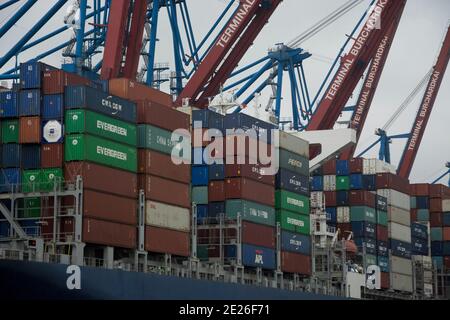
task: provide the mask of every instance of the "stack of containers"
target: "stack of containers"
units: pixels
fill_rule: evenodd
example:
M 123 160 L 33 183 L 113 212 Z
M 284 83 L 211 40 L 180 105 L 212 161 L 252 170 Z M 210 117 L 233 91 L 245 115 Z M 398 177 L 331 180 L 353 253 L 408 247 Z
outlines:
M 386 198 L 388 206 L 388 231 L 390 255 L 389 268 L 390 266 L 390 287 L 394 290 L 408 292 L 412 292 L 413 284 L 411 254 L 412 247 L 411 242 L 410 196 L 410 190 L 409 181 L 391 173 L 377 174 L 376 181 L 378 195 Z
M 110 93 L 137 103 L 138 158 L 138 188 L 145 191 L 146 205 L 146 211 L 145 250 L 155 253 L 186 257 L 190 255 L 191 206 L 190 193 L 191 168 L 189 164 L 191 139 L 187 136 L 190 129 L 190 116 L 172 108 L 172 100 L 171 96 L 141 84 L 125 79 L 114 79 L 109 82 Z M 186 135 L 172 134 L 178 129 L 186 131 Z M 188 149 L 182 148 L 187 145 Z
M 111 246 L 131 249 L 136 248 L 137 202 L 137 150 L 136 105 L 123 99 L 83 85 L 66 86 L 64 94 L 65 113 L 64 176 L 66 181 L 74 182 L 79 175 L 83 180 L 83 241 L 89 244 Z M 73 219 L 62 219 L 61 233 L 70 233 L 73 229 Z M 56 74 L 44 79 L 54 82 L 47 87 L 63 89 L 59 85 L 62 75 Z M 74 199 L 67 199 L 65 205 L 71 205 Z
M 382 273 L 381 276 L 381 289 L 389 289 L 390 285 L 390 278 L 389 274 L 390 270 L 389 255 L 388 219 L 388 200 L 384 197 L 376 194 L 376 217 L 377 241 L 376 245 L 378 265 Z
M 309 143 L 299 138 L 287 133 L 281 132 L 280 137 L 279 161 L 280 167 L 276 179 L 276 190 L 275 194 L 277 221 L 281 228 L 281 272 L 305 275 L 311 275 L 311 230 L 310 207 L 309 168 Z

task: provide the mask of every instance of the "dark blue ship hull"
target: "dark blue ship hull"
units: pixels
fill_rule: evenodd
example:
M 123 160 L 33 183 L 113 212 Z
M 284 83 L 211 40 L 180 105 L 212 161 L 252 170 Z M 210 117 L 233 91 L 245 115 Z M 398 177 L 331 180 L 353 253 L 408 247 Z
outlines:
M 4 299 L 33 299 L 93 300 L 178 300 L 274 300 L 334 300 L 339 298 L 334 297 L 282 290 L 217 282 L 189 279 L 115 270 L 110 270 L 95 268 L 81 267 L 81 290 L 69 290 L 66 283 L 69 276 L 66 265 L 16 261 L 0 261 L 0 297 Z

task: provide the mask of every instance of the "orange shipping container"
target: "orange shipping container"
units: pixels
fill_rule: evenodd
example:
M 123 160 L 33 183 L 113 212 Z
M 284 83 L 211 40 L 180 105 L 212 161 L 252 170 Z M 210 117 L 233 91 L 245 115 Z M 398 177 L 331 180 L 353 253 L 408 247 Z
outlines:
M 109 81 L 109 93 L 116 96 L 135 102 L 147 100 L 166 106 L 171 107 L 173 104 L 172 97 L 167 94 L 132 80 L 121 78 L 119 79 L 114 79 Z
M 126 225 L 87 218 L 83 219 L 83 242 L 94 244 L 109 246 L 112 246 L 131 249 L 136 248 L 136 239 L 137 227 Z
M 190 237 L 189 233 L 185 233 L 177 231 L 147 226 L 145 228 L 145 250 L 150 252 L 171 254 L 177 256 L 181 256 L 186 257 L 190 255 Z
M 447 227 L 443 228 L 443 240 L 446 241 L 450 241 L 450 227 Z
M 41 124 L 40 117 L 21 117 L 19 121 L 19 127 L 20 125 L 19 134 L 19 143 L 24 144 L 32 144 L 30 143 L 39 144 L 41 141 Z

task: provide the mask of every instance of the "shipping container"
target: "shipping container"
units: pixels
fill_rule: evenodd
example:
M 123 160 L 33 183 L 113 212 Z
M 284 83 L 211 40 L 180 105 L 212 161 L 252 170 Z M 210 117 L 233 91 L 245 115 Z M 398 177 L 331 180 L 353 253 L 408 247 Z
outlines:
M 0 92 L 0 118 L 11 118 L 18 117 L 19 114 L 18 109 L 18 96 L 17 92 L 11 91 L 7 91 L 3 92 Z
M 309 177 L 298 174 L 281 168 L 276 176 L 276 183 L 275 185 L 276 189 L 281 189 L 285 190 L 302 195 L 309 196 Z
M 309 215 L 297 214 L 288 211 L 282 210 L 277 210 L 276 215 L 276 220 L 280 225 L 281 229 L 292 232 L 309 236 L 311 233 L 311 223 Z
M 324 195 L 326 206 L 330 206 L 335 207 L 337 206 L 337 196 L 336 192 L 323 192 Z
M 372 255 L 376 255 L 377 251 L 377 243 L 375 239 L 369 238 L 354 238 L 354 241 L 355 243 L 361 251 L 363 251 L 365 247 L 365 250 L 366 254 Z
M 285 210 L 291 211 L 297 213 L 309 215 L 310 211 L 310 205 L 309 198 L 286 191 L 280 190 L 275 191 L 275 208 Z
M 339 176 L 349 176 L 350 174 L 349 161 L 347 160 L 337 160 L 336 163 L 336 175 Z
M 225 165 L 223 164 L 215 164 L 208 166 L 208 177 L 210 181 L 224 180 L 225 178 Z
M 377 256 L 373 254 L 366 254 L 365 256 L 365 260 L 363 257 L 363 262 L 367 269 L 368 266 L 377 266 L 378 263 Z
M 137 122 L 140 124 L 149 124 L 169 131 L 173 131 L 181 129 L 190 131 L 190 116 L 173 108 L 158 103 L 153 101 L 145 100 L 147 101 L 137 101 Z
M 429 186 L 429 194 L 428 194 L 430 198 L 441 198 L 444 196 L 450 196 L 450 190 L 448 187 L 441 184 L 434 184 Z
M 349 206 L 349 192 L 347 191 L 337 191 L 336 194 L 336 205 L 339 206 Z
M 393 255 L 399 257 L 406 258 L 410 258 L 411 256 L 411 243 L 403 242 L 398 240 L 392 239 L 390 239 L 390 247 L 392 254 Z
M 445 212 L 447 213 L 443 213 L 443 225 L 447 227 L 450 227 L 450 212 Z
M 28 145 L 21 145 L 21 168 L 25 170 L 33 169 L 37 169 L 41 168 L 41 164 L 40 145 L 37 145 L 32 144 Z
M 41 156 L 41 167 L 44 168 L 58 168 L 63 166 L 63 162 L 64 154 L 63 144 L 45 144 L 47 145 L 42 145 L 40 146 L 41 150 L 40 152 Z
M 376 195 L 376 209 L 379 210 L 387 212 L 388 210 L 388 202 L 387 198 L 384 197 L 380 195 Z
M 120 79 L 111 79 L 109 82 L 109 92 L 113 95 L 115 95 L 124 99 L 134 101 L 136 102 L 146 100 L 158 103 L 159 104 L 170 107 L 173 103 L 172 96 L 163 92 L 150 87 L 132 80 L 122 78 Z
M 210 149 L 204 148 L 193 148 L 192 151 L 192 165 L 203 166 L 203 165 L 220 164 L 224 164 L 223 155 L 218 152 L 217 153 Z
M 189 232 L 191 227 L 191 223 L 190 210 L 188 209 L 178 207 L 152 201 L 146 201 L 146 224 L 150 226 L 176 230 L 178 231 Z
M 361 158 L 354 158 L 349 161 L 349 165 L 350 173 L 353 174 L 362 174 L 363 172 L 363 159 Z
M 290 252 L 281 252 L 281 268 L 282 272 L 298 274 L 303 275 L 307 275 L 307 276 L 312 274 L 312 265 L 310 256 L 303 255 Z
M 244 244 L 242 247 L 242 264 L 247 267 L 260 268 L 267 270 L 272 270 L 276 269 L 276 255 L 275 250 L 267 248 L 250 245 Z
M 197 224 L 200 225 L 208 223 L 208 205 L 198 205 L 196 206 L 197 218 Z
M 395 190 L 387 189 L 378 189 L 377 194 L 386 198 L 387 198 L 388 205 L 389 205 L 402 209 L 410 211 L 410 196 L 404 193 L 399 192 Z
M 304 157 L 282 149 L 279 149 L 279 167 L 299 174 L 305 176 L 309 176 L 309 158 Z
M 432 241 L 431 244 L 431 252 L 432 256 L 443 256 L 443 242 L 439 241 Z
M 1 170 L 0 175 L 0 193 L 4 193 L 11 192 L 13 191 L 18 192 L 19 186 L 21 183 L 21 173 L 20 169 L 16 168 L 3 168 L 5 169 L 0 169 Z
M 217 222 L 218 221 L 221 215 L 225 215 L 226 211 L 225 202 L 213 202 L 208 204 L 208 213 L 210 218 L 214 218 Z
M 391 287 L 392 289 L 397 291 L 408 292 L 408 293 L 413 292 L 413 281 L 412 276 L 410 276 L 394 273 L 390 273 L 390 281 Z
M 47 121 L 43 121 L 42 124 L 42 143 L 45 144 L 62 143 L 64 139 L 63 125 L 61 121 L 55 120 L 51 120 Z
M 442 211 L 445 212 L 450 212 L 450 199 L 443 199 L 442 202 Z
M 419 209 L 429 209 L 430 207 L 429 198 L 426 196 L 417 196 L 416 199 L 416 208 Z
M 337 210 L 337 223 L 349 223 L 351 222 L 350 207 L 338 207 Z
M 47 120 L 62 120 L 64 116 L 64 98 L 63 94 L 57 94 L 53 95 L 44 95 L 43 97 L 42 108 L 42 119 Z
M 192 186 L 208 186 L 209 184 L 209 167 L 207 166 L 195 166 L 193 167 L 192 168 Z
M 154 176 L 140 174 L 138 178 L 138 183 L 139 189 L 144 190 L 146 199 L 167 204 L 181 207 L 191 209 L 190 189 L 190 185 L 184 184 Z M 205 202 L 197 202 L 197 204 L 205 204 Z M 206 198 L 206 203 L 208 202 Z
M 309 256 L 311 255 L 311 238 L 312 237 L 286 231 L 281 232 L 281 250 L 286 252 L 290 252 L 304 255 Z
M 443 204 L 442 198 L 434 198 L 429 200 L 431 201 L 429 202 L 430 206 L 430 212 L 442 212 L 446 210 L 443 210 L 442 202 Z
M 410 211 L 405 210 L 397 208 L 393 206 L 389 206 L 388 209 L 388 221 L 391 222 L 397 223 L 402 225 L 409 226 L 411 225 L 411 222 Z
M 133 172 L 137 172 L 137 150 L 132 147 L 93 136 L 77 134 L 78 135 L 70 135 L 66 137 L 65 150 L 65 161 L 86 161 L 93 162 L 104 165 Z
M 25 91 L 20 91 L 19 96 L 19 116 L 40 116 L 41 112 L 41 92 L 38 90 L 23 90 Z
M 359 190 L 363 189 L 363 178 L 362 174 L 351 174 L 350 177 L 350 189 L 353 190 Z
M 433 266 L 435 266 L 438 270 L 442 270 L 444 265 L 444 261 L 443 257 L 439 256 L 432 256 Z
M 439 227 L 435 227 L 430 229 L 430 233 L 431 241 L 443 241 L 443 228 Z
M 377 216 L 375 210 L 372 208 L 364 206 L 353 206 L 355 207 L 351 207 L 350 212 L 351 210 L 351 220 L 352 222 L 361 221 L 365 221 L 373 223 L 376 223 Z
M 450 256 L 450 241 L 444 241 L 443 243 L 442 241 L 443 255 L 446 256 Z
M 59 189 L 64 179 L 63 174 L 63 172 L 61 168 L 52 168 L 48 169 L 42 169 L 41 172 L 41 183 L 40 190 L 43 192 L 50 192 L 54 190 L 55 188 Z
M 39 192 L 41 191 L 42 183 L 42 170 L 25 170 L 23 171 L 22 172 L 22 179 L 21 177 L 22 185 L 22 192 L 25 193 Z
M 254 202 L 242 200 L 228 200 L 226 203 L 226 215 L 230 220 L 236 220 L 239 214 L 242 220 L 260 224 L 274 227 L 276 217 L 274 208 L 269 206 L 265 206 Z
M 192 202 L 198 205 L 202 205 L 203 204 L 207 205 L 208 203 L 208 186 L 203 186 L 199 187 L 193 187 L 192 190 Z
M 138 152 L 138 172 L 161 177 L 172 180 L 188 184 L 191 180 L 191 167 L 189 164 L 182 164 L 178 165 L 173 162 L 171 156 L 165 154 L 150 150 L 144 150 L 140 149 Z M 194 179 L 193 175 L 192 179 Z
M 242 233 L 241 238 L 243 243 L 266 248 L 276 249 L 276 229 L 272 227 L 263 225 L 256 224 L 249 222 L 242 222 Z
M 390 267 L 391 265 L 391 272 L 406 275 L 412 276 L 412 261 L 409 259 L 402 258 L 394 256 L 391 256 Z
M 323 177 L 324 183 L 324 191 L 336 191 L 336 176 L 334 175 L 327 175 Z
M 411 234 L 413 238 L 416 238 L 426 240 L 428 239 L 428 226 L 423 224 L 417 223 L 412 223 L 411 226 Z
M 137 146 L 137 130 L 136 125 L 132 124 L 106 116 L 99 113 L 92 112 L 87 110 L 76 109 L 66 111 L 65 116 L 65 130 L 66 134 L 90 134 L 114 141 L 133 146 Z
M 336 159 L 332 159 L 328 161 L 323 165 L 323 175 L 336 175 Z
M 3 168 L 16 168 L 20 167 L 21 151 L 21 146 L 18 144 L 2 144 L 2 161 L 1 163 Z
M 430 185 L 428 184 L 412 184 L 411 187 L 411 191 L 413 195 L 428 198 L 430 190 Z
M 430 226 L 433 227 L 443 227 L 443 213 L 441 212 L 431 212 L 430 215 Z
M 360 221 L 356 221 L 358 222 L 353 222 L 351 223 L 354 236 L 354 237 L 359 238 L 370 238 L 377 239 L 377 229 L 376 224 L 368 222 Z
M 22 117 L 19 121 L 19 127 L 20 125 L 19 134 L 19 143 L 24 144 L 39 144 L 41 141 L 41 121 L 39 117 Z
M 19 132 L 20 128 L 19 121 L 18 119 L 9 119 L 7 120 L 3 120 L 1 123 L 2 132 L 1 133 L 1 140 L 3 144 L 10 143 L 19 143 Z
M 311 187 L 311 191 L 324 191 L 324 183 L 323 176 L 312 176 Z
M 136 123 L 137 112 L 136 109 L 136 104 L 131 102 L 98 90 L 85 86 L 68 86 L 65 91 L 65 109 L 85 109 L 100 113 L 113 118 L 132 123 Z
M 337 208 L 333 207 L 328 207 L 326 208 L 326 212 L 327 224 L 330 225 L 336 225 L 338 221 L 337 220 Z
M 19 218 L 40 218 L 41 216 L 41 199 L 39 198 L 24 198 L 26 199 L 22 199 L 19 203 Z
M 411 243 L 411 230 L 410 226 L 407 226 L 399 224 L 394 222 L 390 222 L 388 225 L 389 238 L 402 241 L 402 242 Z
M 417 197 L 413 196 L 411 196 L 410 199 L 411 206 L 411 210 L 416 209 L 417 209 Z
M 377 224 L 383 226 L 387 227 L 388 223 L 388 213 L 384 211 L 377 210 Z
M 397 175 L 389 173 L 385 173 L 381 174 L 377 174 L 376 180 L 377 184 L 377 189 L 391 189 L 405 194 L 409 194 L 410 190 L 409 185 L 409 180 L 401 177 Z
M 249 179 L 241 178 L 232 178 L 226 180 L 225 185 L 225 193 L 226 199 L 242 199 L 256 202 L 265 205 L 272 206 L 275 204 L 274 189 L 272 186 L 260 183 Z
M 223 181 L 210 181 L 208 187 L 208 202 L 224 202 L 226 199 L 225 182 Z
M 246 132 L 253 129 L 256 133 L 259 140 L 272 144 L 272 136 L 274 133 L 276 128 L 275 125 L 242 113 L 236 113 L 227 115 L 224 120 L 224 129 L 229 130 L 242 130 Z
M 153 227 L 151 226 L 146 226 L 145 233 L 145 250 L 151 252 L 167 254 L 171 254 L 177 256 L 188 257 L 190 254 L 190 240 L 189 233 L 166 229 Z
M 382 273 L 388 273 L 390 272 L 390 268 L 389 259 L 388 257 L 380 256 L 377 257 L 378 262 L 378 266 L 379 266 Z M 386 288 L 386 287 L 387 286 L 383 287 Z
M 388 242 L 386 241 L 377 240 L 377 254 L 378 256 L 387 257 L 389 256 Z
M 429 222 L 430 220 L 430 214 L 428 209 L 420 209 L 422 210 L 417 210 L 417 221 L 422 222 Z
M 82 241 L 86 243 L 125 248 L 130 249 L 136 248 L 136 239 L 137 227 L 105 221 L 88 218 L 83 220 L 83 226 Z
M 374 175 L 363 175 L 363 190 L 372 191 L 376 191 L 376 176 Z
M 66 72 L 62 70 L 53 70 L 51 71 L 47 71 L 43 73 L 42 92 L 46 95 L 64 94 L 65 87 L 69 86 L 86 85 L 90 85 L 90 80 L 79 76 L 77 74 Z
M 220 114 L 210 110 L 195 110 L 193 111 L 192 112 L 192 125 L 197 128 L 199 128 L 194 125 L 197 123 L 201 123 L 201 128 L 210 129 L 216 129 L 222 132 L 223 132 L 224 128 L 224 116 Z
M 445 227 L 444 229 L 443 227 L 443 240 L 446 241 L 450 241 L 450 229 L 449 227 Z
M 429 252 L 429 249 L 427 240 L 413 238 L 412 241 L 412 255 L 421 255 L 428 256 Z
M 368 207 L 375 208 L 376 198 L 374 194 L 370 192 L 366 191 L 350 191 L 349 194 L 349 200 L 350 206 L 364 206 Z
M 251 159 L 253 163 L 259 163 L 262 159 L 267 158 L 271 161 L 275 157 L 276 153 L 279 149 L 275 149 L 275 147 L 253 137 L 247 135 L 243 135 L 235 134 L 228 133 L 224 141 L 224 153 L 226 156 L 228 164 L 234 164 L 230 161 L 237 157 L 244 159 Z
M 252 164 L 251 162 L 257 162 L 247 159 L 246 162 L 248 164 L 228 164 L 228 161 L 225 167 L 225 176 L 228 178 L 246 178 L 266 184 L 273 186 L 275 185 L 275 176 L 267 173 L 265 167 L 259 163 Z M 237 163 L 237 161 L 234 162 Z
M 377 225 L 376 229 L 377 234 L 376 235 L 377 240 L 385 241 L 387 242 L 389 238 L 388 227 L 379 225 Z
M 30 61 L 25 63 L 21 63 L 20 68 L 20 85 L 22 90 L 27 89 L 34 89 L 41 88 L 42 84 L 42 77 L 43 73 L 48 71 L 56 69 L 53 67 L 37 61 Z
M 137 198 L 138 194 L 137 175 L 127 171 L 111 168 L 88 162 L 72 162 L 70 163 L 65 163 L 65 180 L 69 182 L 75 182 L 78 176 L 82 177 L 84 190 L 86 189 L 118 195 L 131 198 Z M 111 183 L 111 177 L 114 177 L 115 183 Z
M 280 131 L 279 134 L 279 148 L 280 148 L 301 156 L 307 159 L 309 159 L 310 155 L 309 150 L 309 143 L 306 141 L 300 138 L 288 133 Z

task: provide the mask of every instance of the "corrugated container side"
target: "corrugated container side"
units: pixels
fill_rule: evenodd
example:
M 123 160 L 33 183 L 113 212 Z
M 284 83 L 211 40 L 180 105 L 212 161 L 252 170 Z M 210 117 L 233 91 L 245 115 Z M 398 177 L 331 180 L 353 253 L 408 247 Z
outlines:
M 444 199 L 442 202 L 442 211 L 445 212 L 450 212 L 450 199 Z
M 350 174 L 349 162 L 346 160 L 337 160 L 336 163 L 336 175 L 341 176 L 349 176 Z
M 60 94 L 64 94 L 64 90 L 66 86 L 86 85 L 90 85 L 90 80 L 79 76 L 73 73 L 66 72 L 62 70 L 53 70 L 44 72 L 43 71 L 42 92 L 47 95 Z
M 388 257 L 389 255 L 388 246 L 388 242 L 384 241 L 377 240 L 377 255 L 383 257 Z
M 428 238 L 428 228 L 426 225 L 418 223 L 412 223 L 411 226 L 411 233 L 412 237 L 427 240 Z
M 412 292 L 413 290 L 413 281 L 412 276 L 410 276 L 394 273 L 390 273 L 390 280 L 391 288 L 394 290 L 406 292 Z
M 133 226 L 132 226 L 87 218 L 83 220 L 83 237 L 82 241 L 87 243 L 118 247 L 131 249 L 136 248 L 136 238 L 137 228 Z
M 27 89 L 34 89 L 41 88 L 42 84 L 42 73 L 46 71 L 54 70 L 56 68 L 37 61 L 29 61 L 31 62 L 21 63 L 20 68 L 20 85 L 22 90 Z
M 337 191 L 336 194 L 336 205 L 339 206 L 349 206 L 349 192 L 347 191 Z
M 366 254 L 372 255 L 376 255 L 377 251 L 377 241 L 371 238 L 355 238 L 354 240 L 356 245 L 361 249 L 362 251 L 364 247 L 366 251 Z
M 353 190 L 359 190 L 363 189 L 363 178 L 362 174 L 351 174 L 350 177 L 350 189 Z
M 309 158 L 304 157 L 282 149 L 279 149 L 279 164 L 280 168 L 289 170 L 300 174 L 304 176 L 309 176 Z
M 146 224 L 152 226 L 176 230 L 178 231 L 189 232 L 191 225 L 190 210 L 188 209 L 168 205 L 152 201 L 146 201 Z
M 311 223 L 309 215 L 295 214 L 295 213 L 283 210 L 278 210 L 276 213 L 276 220 L 280 225 L 281 229 L 309 236 L 311 233 Z
M 337 222 L 340 223 L 350 223 L 351 221 L 350 211 L 350 207 L 338 207 L 337 210 Z
M 216 129 L 220 131 L 223 131 L 224 125 L 224 116 L 220 114 L 210 110 L 196 110 L 192 111 L 192 124 L 195 128 L 197 123 L 201 123 L 201 127 L 205 129 Z
M 388 214 L 387 212 L 378 210 L 377 213 L 377 224 L 383 226 L 387 227 L 388 223 Z
M 241 216 L 242 220 L 266 225 L 274 227 L 275 225 L 275 209 L 272 207 L 261 205 L 257 203 L 249 201 L 241 200 L 228 200 L 226 203 L 226 214 L 228 218 L 233 220 L 237 219 L 238 214 L 242 215 Z
M 225 178 L 225 165 L 221 164 L 213 164 L 208 167 L 208 177 L 210 181 L 224 180 Z
M 323 166 L 323 175 L 335 175 L 336 173 L 336 159 L 334 159 L 327 161 Z
M 376 176 L 374 175 L 363 175 L 363 189 L 369 191 L 376 191 Z
M 192 168 L 192 186 L 207 186 L 209 183 L 209 170 L 208 166 L 195 166 L 193 167 Z
M 177 182 L 153 176 L 140 174 L 138 178 L 138 184 L 140 189 L 144 190 L 147 199 L 167 204 L 181 207 L 191 209 L 190 189 L 190 185 L 184 184 Z M 197 204 L 205 204 L 199 202 Z
M 35 144 L 39 144 L 41 141 L 41 122 L 40 117 L 22 117 L 19 121 L 20 128 L 19 131 L 19 142 L 22 144 L 28 143 Z
M 384 173 L 382 174 L 377 174 L 376 180 L 377 184 L 377 189 L 392 189 L 405 194 L 409 194 L 410 190 L 409 185 L 409 180 L 407 179 L 402 178 L 399 176 L 389 173 Z
M 226 196 L 225 186 L 225 182 L 223 181 L 210 181 L 208 187 L 208 201 L 211 202 L 224 202 L 226 199 L 225 194 Z
M 138 150 L 138 169 L 139 173 L 144 173 L 161 177 L 184 183 L 190 183 L 191 179 L 190 165 L 186 164 L 177 165 L 172 162 L 171 156 L 160 153 L 155 151 L 149 150 Z
M 312 178 L 311 187 L 311 191 L 324 191 L 324 183 L 323 176 L 313 176 Z
M 361 158 L 354 158 L 349 161 L 349 165 L 350 173 L 355 174 L 362 174 L 363 172 L 363 159 Z
M 388 226 L 389 238 L 392 239 L 399 240 L 404 242 L 411 243 L 411 230 L 410 226 L 406 226 L 396 223 L 392 222 L 388 224 Z
M 323 177 L 324 183 L 324 191 L 336 191 L 336 176 L 334 175 L 327 175 Z
M 401 209 L 392 206 L 388 206 L 388 221 L 391 222 L 397 223 L 402 225 L 409 226 L 411 225 L 411 222 L 410 211 Z
M 350 191 L 349 196 L 349 202 L 351 206 L 365 206 L 373 208 L 375 208 L 376 198 L 374 194 L 370 192 L 366 191 Z
M 19 132 L 20 128 L 19 121 L 18 119 L 10 119 L 8 120 L 3 120 L 1 124 L 2 129 L 1 136 L 2 142 L 3 144 L 10 143 L 19 143 Z
M 404 258 L 410 258 L 411 256 L 411 243 L 408 243 L 404 242 L 394 239 L 390 239 L 390 246 L 392 253 L 392 255 Z
M 2 167 L 5 168 L 16 168 L 20 167 L 21 152 L 21 148 L 19 144 L 3 144 L 2 147 Z
M 256 224 L 249 222 L 242 222 L 242 241 L 243 243 L 266 248 L 275 249 L 276 247 L 276 229 L 272 227 Z
M 246 159 L 246 164 L 228 164 L 228 161 L 225 167 L 225 176 L 228 178 L 246 178 L 266 184 L 274 186 L 275 184 L 275 175 L 270 175 L 265 172 L 265 167 L 258 163 L 252 165 L 250 159 Z M 237 161 L 234 162 L 237 163 Z
M 63 144 L 47 144 L 45 145 L 41 145 L 41 164 L 42 168 L 55 168 L 62 167 L 63 165 L 63 159 L 64 155 L 63 154 L 64 150 L 63 148 Z
M 376 237 L 378 240 L 385 241 L 387 242 L 389 238 L 388 231 L 388 227 L 379 225 L 377 225 L 376 230 L 377 228 L 377 232 Z
M 171 95 L 165 93 L 132 80 L 121 78 L 123 79 L 113 79 L 109 81 L 109 92 L 112 94 L 127 100 L 130 100 L 136 102 L 146 100 L 155 102 L 164 106 L 172 106 L 173 103 Z
M 431 212 L 430 215 L 430 226 L 433 227 L 443 227 L 443 213 L 439 212 Z
M 18 93 L 13 91 L 7 91 L 5 92 L 0 92 L 0 118 L 7 118 L 18 117 Z
M 412 254 L 415 255 L 422 255 L 427 256 L 429 252 L 429 249 L 427 240 L 417 239 L 413 238 L 412 241 Z
M 32 169 L 37 169 L 41 167 L 40 145 L 21 145 L 21 168 L 25 170 Z
M 38 90 L 24 90 L 19 93 L 19 116 L 39 116 L 41 113 L 41 92 Z
M 417 221 L 420 222 L 429 222 L 430 220 L 430 213 L 428 209 L 420 209 L 422 210 L 417 210 Z
M 285 132 L 280 132 L 279 137 L 280 137 L 279 142 L 279 147 L 295 154 L 297 154 L 306 158 L 309 159 L 310 156 L 309 151 L 309 143 L 301 138 L 297 137 Z
M 312 275 L 312 268 L 311 257 L 299 254 L 288 252 L 281 252 L 281 271 L 288 273 L 293 273 L 305 275 Z
M 224 129 L 228 129 L 230 130 L 235 129 L 247 131 L 250 130 L 254 130 L 258 136 L 259 140 L 261 140 L 270 144 L 272 143 L 272 132 L 275 128 L 275 125 L 242 113 L 235 114 L 230 114 L 225 117 L 224 122 Z
M 234 178 L 230 179 L 227 179 L 225 183 L 225 191 L 226 199 L 243 199 L 263 204 L 264 205 L 273 206 L 275 202 L 274 192 L 274 188 L 271 186 L 256 182 L 249 179 L 241 178 Z
M 442 203 L 443 204 L 442 198 L 432 198 L 434 199 L 430 199 L 430 212 L 441 212 L 445 211 L 443 209 Z
M 203 204 L 207 205 L 208 203 L 208 186 L 203 186 L 201 187 L 193 187 L 192 190 L 192 202 L 197 204 L 198 205 L 203 205 Z
M 17 192 L 21 183 L 21 173 L 20 169 L 16 168 L 7 168 L 9 169 L 3 168 L 5 169 L 0 169 L 0 193 L 10 192 L 14 191 Z
M 244 244 L 242 247 L 242 262 L 244 266 L 252 267 L 257 268 L 259 267 L 263 269 L 270 270 L 274 270 L 276 267 L 276 255 L 274 250 L 266 248 L 249 245 Z
M 275 209 L 281 209 L 308 215 L 310 211 L 310 203 L 309 198 L 286 191 L 280 190 L 275 191 Z
M 292 192 L 307 196 L 309 196 L 309 177 L 305 176 L 292 172 L 282 169 L 281 168 L 276 176 L 276 183 L 275 185 L 276 189 L 283 189 Z
M 351 210 L 351 221 L 365 221 L 375 223 L 377 218 L 375 210 L 373 208 L 362 206 L 354 206 L 356 207 L 351 207 L 350 212 Z
M 58 120 L 62 120 L 64 116 L 64 97 L 61 93 L 56 95 L 44 95 L 43 97 L 42 110 L 42 119 L 47 120 L 51 120 L 55 119 Z
M 412 266 L 412 261 L 409 259 L 402 258 L 394 256 L 391 256 L 391 264 L 390 262 L 391 268 L 391 272 L 406 275 L 412 276 L 412 271 L 413 273 Z
M 388 204 L 389 205 L 402 209 L 410 211 L 409 210 L 411 209 L 410 196 L 407 194 L 399 192 L 395 190 L 387 189 L 378 189 L 377 194 L 387 198 Z
M 307 236 L 289 232 L 283 231 L 281 235 L 281 250 L 286 252 L 290 252 L 304 255 L 309 256 L 311 255 L 311 240 L 310 236 Z
M 171 254 L 177 256 L 188 257 L 190 254 L 190 240 L 189 233 L 166 229 L 146 226 L 145 231 L 145 250 L 150 252 Z
M 352 222 L 352 230 L 354 234 L 354 237 L 369 238 L 377 239 L 377 229 L 375 224 L 373 223 L 361 221 L 357 222 Z
M 165 105 L 160 104 L 156 102 L 150 101 L 139 101 L 137 104 L 137 122 L 141 124 L 149 124 L 166 130 L 173 131 L 180 129 L 190 130 L 190 119 L 189 115 L 185 114 Z

